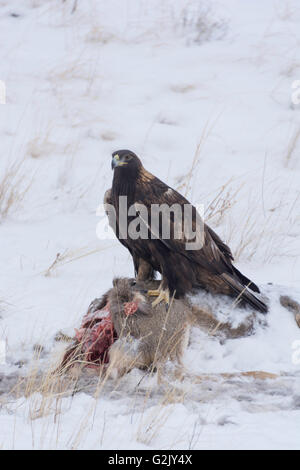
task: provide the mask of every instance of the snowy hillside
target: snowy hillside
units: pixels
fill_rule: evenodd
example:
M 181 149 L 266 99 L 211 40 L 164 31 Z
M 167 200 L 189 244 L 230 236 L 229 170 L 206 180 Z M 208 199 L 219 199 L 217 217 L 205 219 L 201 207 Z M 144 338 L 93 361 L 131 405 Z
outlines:
M 99 238 L 101 218 L 97 209 L 112 181 L 111 152 L 126 147 L 139 154 L 146 168 L 188 197 L 195 204 L 204 204 L 206 221 L 231 246 L 238 268 L 257 283 L 270 302 L 270 312 L 252 336 L 223 342 L 194 328 L 183 362 L 191 374 L 236 373 L 258 369 L 280 377 L 257 382 L 250 379 L 208 380 L 197 385 L 187 380 L 179 384 L 170 383 L 169 393 L 152 378 L 135 369 L 120 381 L 116 390 L 110 382 L 94 397 L 86 391 L 46 404 L 38 393 L 28 398 L 0 398 L 0 448 L 50 448 L 127 449 L 300 448 L 300 331 L 292 314 L 279 304 L 279 295 L 286 294 L 300 302 L 300 8 L 298 0 L 248 0 L 189 1 L 153 0 L 65 0 L 0 0 L 0 96 L 4 102 L 3 86 L 6 86 L 6 104 L 0 104 L 1 140 L 0 175 L 0 345 L 6 343 L 6 358 L 0 357 L 0 391 L 4 376 L 30 373 L 35 349 L 43 350 L 38 367 L 46 371 L 66 345 L 54 341 L 58 332 L 72 336 L 91 300 L 109 289 L 114 276 L 133 276 L 131 256 L 114 237 Z M 215 302 L 216 315 L 228 315 L 219 302 Z

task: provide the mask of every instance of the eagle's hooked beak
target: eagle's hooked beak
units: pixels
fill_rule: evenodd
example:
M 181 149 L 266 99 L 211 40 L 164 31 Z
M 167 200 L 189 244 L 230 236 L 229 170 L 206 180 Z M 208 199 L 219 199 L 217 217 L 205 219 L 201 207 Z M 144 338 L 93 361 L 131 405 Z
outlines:
M 119 155 L 117 154 L 112 158 L 112 162 L 111 165 L 112 169 L 114 169 L 119 166 L 122 166 L 127 164 L 127 162 L 121 161 Z

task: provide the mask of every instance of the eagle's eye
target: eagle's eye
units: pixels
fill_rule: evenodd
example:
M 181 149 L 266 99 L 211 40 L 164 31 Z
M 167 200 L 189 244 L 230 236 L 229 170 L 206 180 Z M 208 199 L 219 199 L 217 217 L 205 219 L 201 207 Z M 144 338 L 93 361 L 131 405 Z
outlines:
M 125 158 L 126 162 L 127 161 L 131 159 L 131 156 L 130 155 L 126 155 Z

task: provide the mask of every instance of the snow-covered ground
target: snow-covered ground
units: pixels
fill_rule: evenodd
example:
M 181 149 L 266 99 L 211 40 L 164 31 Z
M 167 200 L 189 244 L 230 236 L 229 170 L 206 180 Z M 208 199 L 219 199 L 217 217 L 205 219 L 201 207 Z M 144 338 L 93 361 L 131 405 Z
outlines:
M 279 379 L 258 382 L 248 379 L 205 381 L 197 385 L 185 380 L 176 396 L 167 400 L 155 377 L 141 381 L 142 372 L 135 370 L 122 379 L 117 391 L 110 384 L 95 398 L 85 392 L 60 400 L 60 414 L 53 403 L 38 416 L 33 415 L 42 397 L 11 399 L 0 406 L 0 448 L 159 448 L 300 448 L 300 331 L 291 313 L 279 305 L 280 294 L 289 294 L 300 302 L 300 161 L 300 53 L 300 6 L 298 0 L 248 0 L 191 1 L 151 0 L 80 0 L 72 14 L 73 0 L 0 0 L 0 79 L 6 86 L 6 104 L 0 104 L 1 134 L 0 177 L 0 341 L 7 343 L 6 363 L 0 366 L 0 374 L 27 373 L 36 343 L 43 346 L 46 354 L 40 366 L 46 368 L 51 354 L 58 349 L 53 337 L 61 330 L 71 336 L 91 300 L 110 288 L 113 276 L 133 276 L 129 253 L 114 239 L 99 239 L 95 231 L 101 218 L 96 211 L 112 181 L 111 151 L 127 147 L 140 155 L 146 168 L 205 208 L 208 223 L 231 245 L 238 267 L 258 283 L 271 302 L 266 326 L 259 326 L 254 336 L 222 343 L 194 328 L 185 358 L 185 367 L 195 374 L 263 370 L 281 375 Z

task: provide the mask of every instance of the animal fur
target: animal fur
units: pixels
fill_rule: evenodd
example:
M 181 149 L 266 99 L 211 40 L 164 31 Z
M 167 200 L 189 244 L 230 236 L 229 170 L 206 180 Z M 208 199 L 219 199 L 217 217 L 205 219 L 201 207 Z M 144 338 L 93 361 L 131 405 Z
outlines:
M 110 347 L 108 368 L 119 376 L 123 375 L 135 367 L 142 369 L 159 369 L 169 360 L 173 361 L 178 367 L 182 368 L 182 355 L 189 341 L 190 326 L 196 326 L 211 335 L 219 336 L 222 341 L 228 338 L 237 338 L 253 334 L 256 317 L 255 313 L 248 315 L 242 324 L 235 328 L 226 322 L 220 322 L 208 308 L 192 305 L 188 298 L 180 299 L 173 298 L 167 311 L 165 304 L 158 304 L 153 308 L 151 298 L 146 294 L 148 290 L 157 289 L 159 281 L 137 281 L 127 278 L 115 278 L 112 287 L 102 297 L 93 301 L 90 305 L 88 311 L 91 327 L 94 323 L 93 316 L 97 322 L 98 314 L 104 307 L 109 308 L 110 315 L 117 339 Z M 68 370 L 68 363 L 72 364 L 76 362 L 87 365 L 86 359 L 77 340 L 68 348 L 60 367 Z M 131 310 L 132 305 L 136 307 Z
M 281 305 L 294 314 L 295 320 L 299 328 L 300 328 L 300 304 L 289 296 L 280 296 L 280 301 Z
M 112 346 L 109 352 L 110 364 L 117 366 L 119 376 L 136 366 L 143 369 L 157 367 L 170 359 L 180 364 L 182 355 L 186 345 L 189 333 L 190 311 L 186 303 L 180 300 L 175 300 L 166 313 L 165 305 L 160 304 L 152 308 L 150 299 L 143 293 L 149 285 L 143 284 L 134 285 L 129 279 L 115 279 L 114 288 L 109 291 L 108 296 L 112 320 L 119 339 Z M 124 306 L 129 302 L 138 302 L 138 310 L 132 315 L 127 316 L 124 312 Z
M 109 301 L 111 317 L 119 339 L 111 347 L 109 353 L 110 365 L 117 370 L 117 374 L 121 375 L 135 367 L 143 369 L 156 368 L 161 366 L 169 359 L 173 361 L 181 368 L 182 362 L 182 356 L 189 340 L 190 326 L 197 326 L 209 334 L 217 335 L 222 338 L 237 338 L 253 334 L 256 317 L 254 313 L 249 315 L 242 324 L 235 328 L 226 322 L 219 322 L 210 310 L 192 305 L 188 299 L 173 299 L 167 313 L 164 303 L 153 307 L 150 299 L 146 294 L 147 290 L 157 288 L 160 281 L 141 281 L 136 283 L 134 279 L 120 278 L 113 281 L 113 288 L 108 291 L 100 302 L 102 306 Z M 124 305 L 130 302 L 138 302 L 138 309 L 134 314 L 127 316 L 124 311 Z

